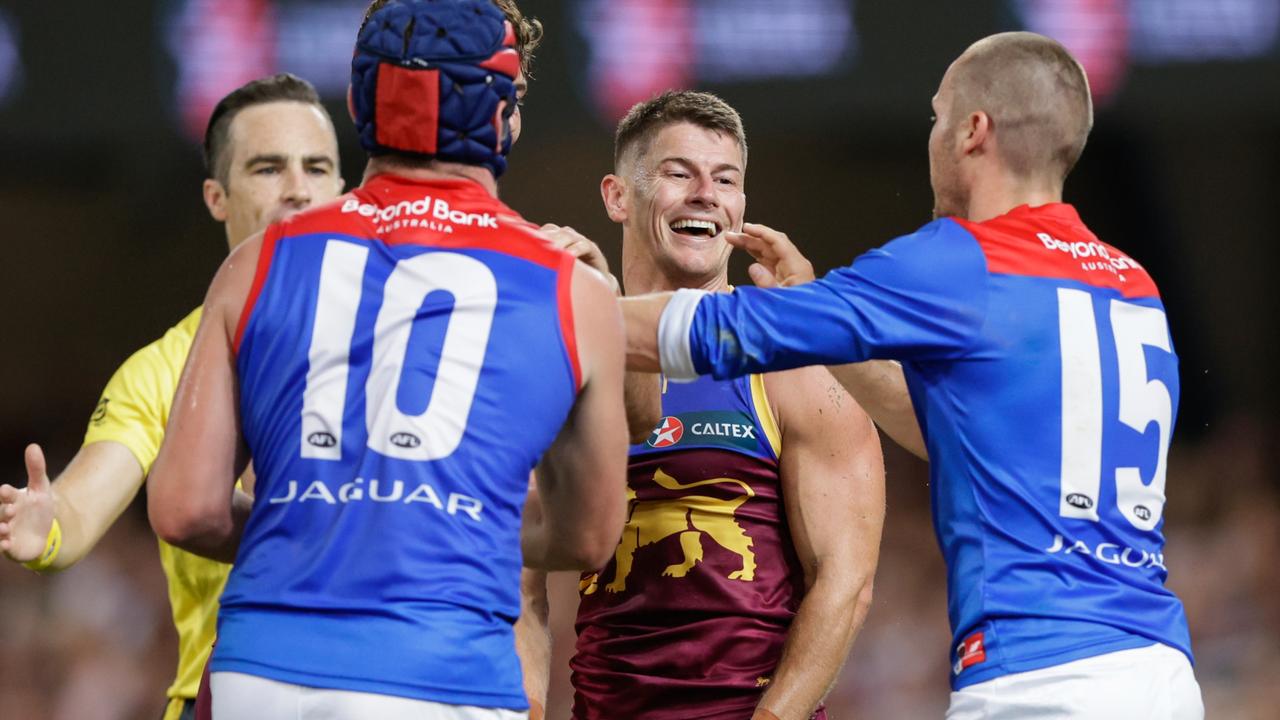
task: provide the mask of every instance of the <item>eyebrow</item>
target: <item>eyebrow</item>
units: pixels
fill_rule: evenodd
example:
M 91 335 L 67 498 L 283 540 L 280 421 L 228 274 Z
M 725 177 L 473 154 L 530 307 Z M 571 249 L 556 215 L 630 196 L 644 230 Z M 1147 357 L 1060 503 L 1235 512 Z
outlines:
M 659 162 L 659 164 L 670 162 L 681 164 L 692 169 L 696 168 L 696 163 L 689 159 L 682 156 L 673 156 L 662 158 Z M 731 163 L 722 163 L 712 168 L 711 173 L 715 173 L 729 171 L 741 174 L 743 172 L 740 167 Z
M 287 164 L 288 160 L 288 156 L 281 154 L 259 154 L 248 158 L 245 162 L 245 167 L 250 167 L 260 164 Z M 332 157 L 323 154 L 305 156 L 302 160 L 304 165 L 325 164 L 332 166 L 336 164 Z

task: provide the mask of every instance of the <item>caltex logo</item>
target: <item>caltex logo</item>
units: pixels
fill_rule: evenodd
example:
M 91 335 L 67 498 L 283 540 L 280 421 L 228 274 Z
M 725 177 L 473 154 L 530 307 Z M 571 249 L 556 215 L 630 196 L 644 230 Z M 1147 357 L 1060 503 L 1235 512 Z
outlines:
M 682 437 L 684 430 L 683 423 L 677 418 L 673 416 L 665 416 L 646 441 L 649 446 L 656 448 L 664 448 L 677 444 Z

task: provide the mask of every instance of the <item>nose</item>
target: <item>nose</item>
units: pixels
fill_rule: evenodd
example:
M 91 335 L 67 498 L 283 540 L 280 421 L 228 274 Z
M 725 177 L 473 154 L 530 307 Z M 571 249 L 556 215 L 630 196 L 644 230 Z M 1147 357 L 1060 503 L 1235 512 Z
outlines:
M 307 176 L 303 168 L 290 168 L 286 173 L 285 183 L 282 194 L 282 201 L 286 204 L 298 208 L 306 207 L 312 200 L 311 189 L 307 181 Z
M 714 178 L 708 175 L 698 175 L 690 187 L 689 203 L 699 207 L 714 208 L 719 205 Z

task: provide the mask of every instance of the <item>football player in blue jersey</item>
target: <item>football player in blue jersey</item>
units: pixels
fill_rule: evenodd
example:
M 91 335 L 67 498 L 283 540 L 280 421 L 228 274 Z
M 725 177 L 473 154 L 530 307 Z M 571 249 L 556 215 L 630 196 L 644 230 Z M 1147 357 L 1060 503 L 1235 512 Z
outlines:
M 660 368 L 671 378 L 724 377 L 810 365 L 897 359 L 901 364 L 835 368 L 842 381 L 876 418 L 909 439 L 914 424 L 930 460 L 934 525 L 948 568 L 948 609 L 953 632 L 950 720 L 989 718 L 1136 718 L 1194 720 L 1204 717 L 1183 604 L 1167 589 L 1162 528 L 1167 454 L 1178 400 L 1177 360 L 1157 286 L 1137 261 L 1093 235 L 1062 197 L 1063 182 L 1083 150 L 1092 122 L 1091 96 L 1083 68 L 1058 42 L 1033 33 L 1003 33 L 975 42 L 948 68 L 934 97 L 929 153 L 936 220 L 815 281 L 784 235 L 758 227 L 733 238 L 761 261 L 752 274 L 766 284 L 801 285 L 774 289 L 744 288 L 730 295 L 686 290 L 623 301 L 632 369 Z
M 594 568 L 608 557 L 621 531 L 626 443 L 621 320 L 611 288 L 596 272 L 562 251 L 495 197 L 515 129 L 519 61 L 513 27 L 488 0 L 377 0 L 365 16 L 354 53 L 350 104 L 362 144 L 371 153 L 363 185 L 335 202 L 273 225 L 232 254 L 214 279 L 148 490 L 150 519 L 161 538 L 203 555 L 236 560 L 223 600 L 211 676 L 214 718 L 517 718 L 528 708 L 513 640 L 521 562 L 542 569 Z M 258 474 L 253 507 L 234 501 L 230 482 L 252 454 Z M 539 496 L 526 496 L 529 472 L 538 465 Z

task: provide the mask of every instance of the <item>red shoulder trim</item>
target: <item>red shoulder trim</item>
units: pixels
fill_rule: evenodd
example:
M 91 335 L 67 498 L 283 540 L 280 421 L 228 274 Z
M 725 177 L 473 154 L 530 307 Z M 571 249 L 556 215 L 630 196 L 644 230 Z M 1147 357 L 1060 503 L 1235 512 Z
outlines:
M 574 257 L 566 253 L 562 253 L 557 270 L 557 294 L 561 333 L 571 366 L 576 391 L 583 387 L 583 379 L 576 338 L 572 296 L 572 284 L 576 262 Z
M 253 309 L 266 281 L 277 243 L 282 236 L 284 231 L 283 223 L 275 223 L 268 227 L 264 235 L 253 282 L 241 312 L 233 342 L 233 351 L 238 355 L 243 335 Z
M 1062 279 L 1113 290 L 1128 298 L 1143 297 L 1160 297 L 1155 283 L 1140 264 L 1121 251 L 1101 241 L 1082 225 L 1059 223 L 1034 222 L 1011 214 L 981 223 L 952 218 L 975 238 L 985 256 L 989 273 Z

